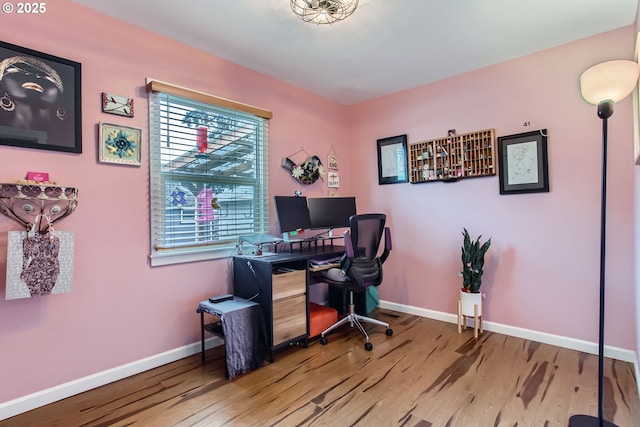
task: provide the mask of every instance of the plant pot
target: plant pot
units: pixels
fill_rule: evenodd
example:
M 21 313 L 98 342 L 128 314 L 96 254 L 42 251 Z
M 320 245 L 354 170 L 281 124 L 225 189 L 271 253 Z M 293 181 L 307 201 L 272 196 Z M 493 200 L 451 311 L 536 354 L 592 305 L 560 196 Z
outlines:
M 460 290 L 461 312 L 462 316 L 467 316 L 474 317 L 476 314 L 474 306 L 477 305 L 477 316 L 482 316 L 482 294 L 478 292 L 479 293 L 471 293 Z

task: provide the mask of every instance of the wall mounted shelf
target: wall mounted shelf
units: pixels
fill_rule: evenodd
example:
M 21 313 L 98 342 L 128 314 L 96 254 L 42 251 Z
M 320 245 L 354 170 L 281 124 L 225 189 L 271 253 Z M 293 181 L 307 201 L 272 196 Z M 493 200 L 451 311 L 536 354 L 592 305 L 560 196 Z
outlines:
M 66 187 L 51 183 L 33 184 L 16 183 L 12 184 L 0 184 L 0 213 L 14 220 L 28 228 L 35 222 L 38 215 L 48 216 L 52 224 L 71 214 L 77 206 L 78 198 L 78 189 L 71 187 Z
M 495 140 L 495 133 L 494 128 L 478 131 L 410 144 L 409 153 L 410 183 L 416 183 L 442 181 L 455 181 L 459 179 L 466 178 L 496 175 Z

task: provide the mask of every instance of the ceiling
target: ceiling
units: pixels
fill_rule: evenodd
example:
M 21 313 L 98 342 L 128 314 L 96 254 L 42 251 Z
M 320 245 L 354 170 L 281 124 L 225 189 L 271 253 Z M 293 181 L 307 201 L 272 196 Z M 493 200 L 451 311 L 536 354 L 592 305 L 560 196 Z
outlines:
M 358 9 L 347 20 L 331 25 L 317 25 L 303 22 L 294 16 L 287 0 L 164 0 L 149 2 L 126 0 L 72 0 L 75 2 L 171 38 L 345 105 L 350 105 L 491 65 L 631 24 L 635 21 L 638 0 L 361 0 Z

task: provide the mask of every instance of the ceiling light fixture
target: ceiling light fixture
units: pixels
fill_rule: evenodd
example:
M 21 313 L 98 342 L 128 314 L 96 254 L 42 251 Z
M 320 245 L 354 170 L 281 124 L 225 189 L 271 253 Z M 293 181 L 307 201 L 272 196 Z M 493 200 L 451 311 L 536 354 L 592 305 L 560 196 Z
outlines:
M 352 14 L 358 6 L 359 0 L 290 0 L 290 6 L 295 15 L 305 22 L 309 22 L 317 24 L 330 24 L 344 20 Z

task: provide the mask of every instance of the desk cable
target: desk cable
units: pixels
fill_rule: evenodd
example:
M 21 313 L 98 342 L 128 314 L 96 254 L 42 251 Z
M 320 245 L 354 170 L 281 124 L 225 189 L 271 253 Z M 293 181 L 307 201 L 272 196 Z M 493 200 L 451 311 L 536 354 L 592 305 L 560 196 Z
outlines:
M 247 265 L 253 274 L 253 278 L 254 277 L 257 290 L 256 294 L 249 298 L 246 299 L 251 300 L 252 300 L 256 298 L 260 295 L 261 291 L 258 280 L 256 271 L 255 270 L 250 260 L 247 260 Z

